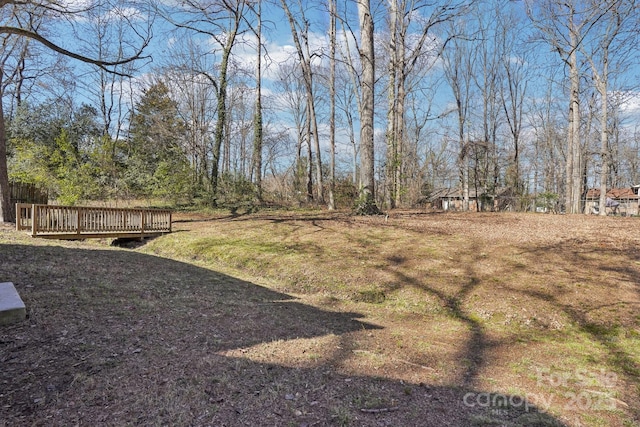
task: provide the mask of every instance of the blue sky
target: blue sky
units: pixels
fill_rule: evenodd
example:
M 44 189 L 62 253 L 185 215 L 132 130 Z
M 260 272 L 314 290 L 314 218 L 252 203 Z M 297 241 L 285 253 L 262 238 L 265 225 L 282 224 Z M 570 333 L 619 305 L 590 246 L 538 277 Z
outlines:
M 268 107 L 278 109 L 277 89 L 274 85 L 276 64 L 298 57 L 291 38 L 289 25 L 279 5 L 265 2 L 263 7 L 265 50 L 271 65 L 265 69 L 263 74 L 266 98 L 270 101 Z M 149 83 L 149 74 L 166 62 L 167 55 L 176 44 L 176 34 L 170 25 L 158 17 L 154 23 L 152 42 L 147 52 L 154 59 L 146 64 L 137 72 L 133 87 L 139 92 L 141 85 Z M 538 74 L 529 84 L 529 97 L 533 100 L 544 96 L 545 80 L 552 74 L 560 81 L 566 74 L 556 54 L 543 44 L 531 44 L 530 48 L 536 53 L 531 58 L 535 61 L 540 61 L 543 65 L 531 64 L 531 68 Z M 309 42 L 313 52 L 326 52 L 328 44 L 328 17 L 323 5 L 316 2 L 303 2 L 310 23 Z M 69 22 L 62 22 L 58 29 L 59 39 L 67 48 L 83 53 L 95 52 L 96 45 L 92 41 L 91 32 L 79 31 L 80 39 L 84 39 L 84 44 L 68 30 Z M 249 71 L 255 69 L 255 37 L 249 32 L 244 32 L 234 50 L 234 59 L 240 63 Z M 446 111 L 453 112 L 455 107 L 452 103 L 451 92 L 446 83 L 441 82 L 437 89 L 431 114 L 434 118 Z M 130 18 L 132 22 L 143 29 L 147 23 L 147 13 L 135 11 L 134 7 L 140 3 L 128 2 L 120 7 L 120 13 Z M 88 72 L 91 68 L 75 62 L 68 62 L 88 80 L 87 86 L 95 90 L 95 73 Z M 428 122 L 428 126 L 440 139 L 452 123 L 447 120 Z M 383 2 L 375 2 L 373 6 L 379 33 L 383 32 L 385 28 Z M 524 1 L 503 3 L 519 17 L 523 17 Z M 344 162 L 349 162 L 348 156 L 350 151 L 347 135 L 344 131 L 340 133 L 341 148 L 345 158 Z M 640 109 L 640 105 L 637 97 L 625 104 L 625 111 L 631 115 L 636 115 Z M 85 87 L 79 90 L 78 100 L 95 104 Z M 563 95 L 559 85 L 556 89 L 560 107 L 559 115 L 564 115 L 566 106 L 562 102 Z M 353 25 L 357 27 L 357 22 L 353 2 L 341 2 L 341 5 L 349 4 L 351 8 L 349 16 Z M 282 126 L 290 126 L 285 113 L 281 112 L 272 116 L 272 120 L 282 120 Z M 80 28 L 92 27 L 93 22 L 86 20 L 78 20 L 75 24 Z M 378 135 L 384 134 L 384 114 L 378 120 Z M 426 74 L 432 78 L 439 77 L 441 70 L 437 66 Z M 202 48 L 214 46 L 208 38 L 202 37 L 200 41 Z M 111 11 L 105 9 L 100 17 L 104 19 L 118 15 Z M 379 101 L 384 109 L 386 101 L 383 94 Z M 73 3 L 82 8 L 84 0 Z M 384 73 L 384 64 L 381 64 L 380 74 Z M 326 121 L 319 124 L 326 130 Z M 354 39 L 350 45 L 353 54 Z M 138 45 L 133 38 L 132 47 Z M 327 138 L 322 138 L 326 148 Z M 490 8 L 483 13 L 492 13 Z M 629 120 L 629 124 L 634 124 L 635 120 Z M 383 45 L 379 43 L 378 48 L 383 49 Z M 348 37 L 343 35 L 342 42 Z M 430 101 L 425 97 L 425 104 Z M 447 116 L 452 119 L 455 115 Z

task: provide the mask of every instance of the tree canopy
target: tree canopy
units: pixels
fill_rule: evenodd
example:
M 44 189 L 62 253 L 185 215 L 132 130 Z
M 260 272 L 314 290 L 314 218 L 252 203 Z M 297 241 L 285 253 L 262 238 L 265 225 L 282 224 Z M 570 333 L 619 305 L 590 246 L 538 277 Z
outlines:
M 4 120 L 0 120 L 0 187 L 3 191 L 2 219 L 7 220 L 12 212 L 5 189 L 9 178 L 41 185 L 61 202 L 74 203 L 93 198 L 159 198 L 174 202 L 324 204 L 326 199 L 331 207 L 361 207 L 362 211 L 422 205 L 444 191 L 461 198 L 465 209 L 496 209 L 495 197 L 509 194 L 511 209 L 534 210 L 556 199 L 559 208 L 571 213 L 584 212 L 587 189 L 627 187 L 640 183 L 639 134 L 636 124 L 638 91 L 633 70 L 640 60 L 634 47 L 638 33 L 637 5 L 632 0 L 516 2 L 503 0 L 367 1 L 339 3 L 199 0 L 180 4 L 164 3 L 153 20 L 151 3 L 135 2 L 83 3 L 2 1 L 0 84 Z

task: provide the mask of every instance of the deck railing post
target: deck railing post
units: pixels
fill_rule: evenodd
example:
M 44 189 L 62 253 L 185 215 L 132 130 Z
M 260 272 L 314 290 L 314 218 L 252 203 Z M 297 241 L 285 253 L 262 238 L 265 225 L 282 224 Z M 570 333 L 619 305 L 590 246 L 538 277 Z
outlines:
M 28 230 L 33 226 L 28 223 L 32 216 L 31 211 L 32 213 L 32 205 L 24 203 L 16 203 L 16 230 L 19 231 Z
M 143 210 L 141 212 L 141 239 L 144 238 L 144 234 L 146 222 L 146 212 L 147 211 Z
M 32 213 L 32 237 L 35 237 L 37 233 L 37 225 L 36 225 L 38 221 L 38 214 L 35 203 L 31 205 Z
M 83 214 L 82 216 L 83 209 L 79 207 L 77 209 L 77 234 L 80 235 L 81 233 L 81 221 L 83 218 Z

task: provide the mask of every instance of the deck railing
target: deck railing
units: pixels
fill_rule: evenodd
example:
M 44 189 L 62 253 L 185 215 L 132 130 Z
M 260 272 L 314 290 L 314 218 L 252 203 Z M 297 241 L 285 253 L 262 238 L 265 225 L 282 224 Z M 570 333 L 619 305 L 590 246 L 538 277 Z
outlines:
M 94 237 L 142 237 L 146 235 L 167 233 L 171 232 L 171 210 L 89 207 L 30 204 L 18 204 L 16 206 L 16 229 L 30 231 L 32 236 L 39 237 L 63 238 L 68 239 Z

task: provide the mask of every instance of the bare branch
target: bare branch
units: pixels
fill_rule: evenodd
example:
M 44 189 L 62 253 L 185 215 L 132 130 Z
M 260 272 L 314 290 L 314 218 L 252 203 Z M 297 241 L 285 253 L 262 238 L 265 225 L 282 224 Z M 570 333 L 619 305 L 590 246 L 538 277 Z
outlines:
M 150 58 L 146 56 L 141 55 L 148 45 L 150 40 L 149 38 L 144 39 L 142 45 L 135 54 L 129 57 L 113 61 L 106 61 L 94 59 L 68 50 L 54 43 L 45 37 L 37 33 L 25 29 L 7 26 L 0 26 L 0 34 L 11 34 L 35 40 L 50 49 L 65 56 L 78 60 L 82 62 L 94 65 L 108 72 L 125 76 L 128 74 L 116 71 L 113 67 L 130 63 L 137 60 Z

